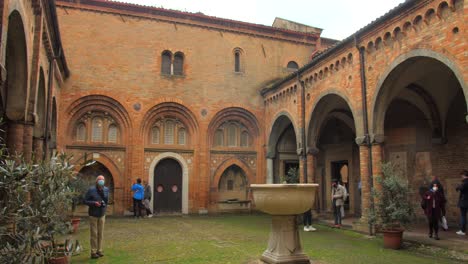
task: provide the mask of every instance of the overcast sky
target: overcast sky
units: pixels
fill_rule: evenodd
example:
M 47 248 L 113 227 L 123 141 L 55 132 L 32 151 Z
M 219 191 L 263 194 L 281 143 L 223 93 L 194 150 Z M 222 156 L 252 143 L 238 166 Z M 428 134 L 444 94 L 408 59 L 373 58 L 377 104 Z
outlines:
M 120 0 L 120 1 L 140 4 L 191 12 L 201 12 L 207 15 L 272 26 L 275 17 L 279 17 L 312 26 L 324 29 L 322 36 L 341 40 L 382 15 L 392 8 L 405 1 L 403 0 L 324 0 L 292 0 L 287 1 L 271 0 L 238 0 L 234 1 L 224 0 Z

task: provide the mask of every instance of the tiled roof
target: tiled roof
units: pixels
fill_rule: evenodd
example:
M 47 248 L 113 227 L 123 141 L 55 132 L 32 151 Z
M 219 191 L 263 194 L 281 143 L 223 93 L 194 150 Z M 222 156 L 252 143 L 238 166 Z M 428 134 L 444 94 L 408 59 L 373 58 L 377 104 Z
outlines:
M 291 80 L 297 78 L 297 75 L 302 73 L 311 68 L 320 62 L 321 60 L 326 58 L 331 55 L 336 51 L 344 47 L 350 43 L 353 42 L 356 37 L 372 29 L 382 23 L 395 16 L 399 14 L 404 10 L 412 6 L 417 2 L 422 0 L 407 0 L 390 10 L 386 13 L 360 29 L 348 37 L 339 42 L 325 50 L 317 53 L 313 56 L 311 61 L 299 69 L 295 72 L 288 75 L 281 80 L 267 88 L 261 90 L 261 94 L 264 95 L 269 91 L 277 89 L 278 87 Z

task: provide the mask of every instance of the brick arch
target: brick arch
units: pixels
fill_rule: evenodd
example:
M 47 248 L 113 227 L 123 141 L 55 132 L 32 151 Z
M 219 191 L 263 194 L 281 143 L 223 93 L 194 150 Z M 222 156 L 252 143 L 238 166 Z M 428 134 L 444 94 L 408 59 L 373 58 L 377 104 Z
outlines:
M 243 170 L 247 179 L 248 183 L 255 183 L 255 177 L 254 173 L 247 164 L 241 160 L 236 158 L 231 158 L 222 162 L 218 168 L 216 170 L 214 174 L 213 180 L 211 183 L 211 188 L 217 190 L 218 190 L 218 184 L 221 178 L 221 177 L 226 170 L 233 165 L 237 166 Z
M 114 184 L 114 188 L 124 188 L 123 181 L 122 173 L 121 172 L 118 168 L 114 161 L 106 155 L 102 153 L 95 152 L 92 154 L 99 154 L 98 158 L 93 156 L 91 160 L 96 161 L 100 163 L 108 169 L 112 176 Z M 81 158 L 76 161 L 77 165 L 75 165 L 75 168 L 77 173 L 83 169 L 85 160 L 83 155 Z
M 232 107 L 225 108 L 216 113 L 216 114 L 212 119 L 208 127 L 207 139 L 211 146 L 213 145 L 214 135 L 217 128 L 223 123 L 227 121 L 237 121 L 243 124 L 248 129 L 249 133 L 253 140 L 252 146 L 256 145 L 260 134 L 259 124 L 257 118 L 250 111 L 246 109 L 241 107 L 236 107 L 234 106 Z
M 78 123 L 79 119 L 89 111 L 100 111 L 110 113 L 108 114 L 112 116 L 119 126 L 121 130 L 121 140 L 122 144 L 125 144 L 126 140 L 132 132 L 132 125 L 131 120 L 127 111 L 123 105 L 115 99 L 106 95 L 87 95 L 76 100 L 67 108 L 66 112 L 68 116 L 67 137 L 69 137 L 69 140 L 73 139 L 74 126 Z
M 29 78 L 28 67 L 28 51 L 27 36 L 22 16 L 19 10 L 13 10 L 8 17 L 8 23 L 5 59 L 5 62 L 7 74 L 6 83 L 7 89 L 6 94 L 2 94 L 2 98 L 4 101 L 5 112 L 6 116 L 9 120 L 18 121 L 25 120 L 26 104 L 26 100 L 28 92 L 28 82 Z
M 377 82 L 375 87 L 369 111 L 370 133 L 376 135 L 384 135 L 384 123 L 386 110 L 392 100 L 381 99 L 389 96 L 385 94 L 391 92 L 390 88 L 383 89 L 385 82 L 392 73 L 400 66 L 413 60 L 420 58 L 426 58 L 433 59 L 450 69 L 459 83 L 464 94 L 468 113 L 468 88 L 465 81 L 464 76 L 458 65 L 449 58 L 441 54 L 431 50 L 423 49 L 417 49 L 401 55 L 394 60 L 383 72 Z
M 356 135 L 356 137 L 364 136 L 362 121 L 362 114 L 360 110 L 355 110 L 347 95 L 336 89 L 331 89 L 324 92 L 319 95 L 312 104 L 311 113 L 306 125 L 307 130 L 306 132 L 308 136 L 307 143 L 309 147 L 316 147 L 320 132 L 320 129 L 324 126 L 331 116 L 341 120 L 350 127 Z M 334 98 L 338 100 L 342 100 L 351 112 L 351 117 L 345 111 L 336 111 L 336 106 L 326 101 Z
M 116 164 L 106 155 L 102 153 L 98 153 L 100 157 L 94 157 L 91 159 L 100 163 L 110 171 L 114 185 L 114 213 L 120 214 L 124 213 L 125 204 L 125 200 L 123 199 L 124 195 L 124 190 L 125 188 L 123 180 L 123 174 L 118 168 Z M 81 158 L 76 161 L 75 170 L 77 173 L 83 169 L 85 160 L 83 155 Z
M 267 152 L 267 156 L 274 157 L 276 152 L 275 148 L 282 133 L 287 126 L 285 122 L 289 120 L 291 123 L 295 132 L 297 147 L 299 150 L 301 139 L 299 133 L 298 127 L 295 122 L 295 120 L 291 114 L 286 110 L 280 110 L 275 116 L 272 120 L 274 120 L 271 125 L 268 131 L 268 139 Z
M 166 116 L 173 117 L 181 121 L 184 125 L 188 132 L 189 138 L 189 144 L 192 145 L 196 142 L 198 131 L 198 122 L 194 114 L 189 108 L 182 104 L 177 102 L 163 102 L 154 106 L 149 110 L 145 114 L 142 120 L 142 124 L 139 131 L 141 137 L 145 138 L 144 142 L 147 142 L 149 137 L 148 136 L 153 125 L 157 119 Z

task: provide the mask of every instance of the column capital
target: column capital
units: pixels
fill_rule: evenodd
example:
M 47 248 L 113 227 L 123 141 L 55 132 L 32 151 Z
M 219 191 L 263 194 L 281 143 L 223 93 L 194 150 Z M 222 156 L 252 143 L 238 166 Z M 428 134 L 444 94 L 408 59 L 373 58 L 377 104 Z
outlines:
M 383 134 L 371 134 L 369 135 L 370 137 L 370 143 L 374 145 L 379 144 L 380 144 L 384 143 L 385 138 Z
M 297 155 L 300 156 L 303 154 L 304 150 L 304 148 L 300 147 L 302 148 L 298 148 L 296 151 Z
M 360 136 L 355 138 L 355 140 L 356 144 L 360 146 L 375 145 L 384 143 L 384 140 L 385 138 L 383 134 L 370 134 L 368 135 Z
M 266 158 L 269 159 L 274 159 L 276 157 L 276 153 L 273 151 L 268 152 L 266 154 Z
M 313 156 L 319 155 L 317 154 L 321 151 L 316 147 L 309 147 L 308 146 L 307 151 L 308 156 L 309 154 Z
M 365 136 L 360 136 L 355 138 L 355 141 L 357 145 L 362 146 L 367 146 L 369 143 L 369 136 L 367 135 L 363 135 Z

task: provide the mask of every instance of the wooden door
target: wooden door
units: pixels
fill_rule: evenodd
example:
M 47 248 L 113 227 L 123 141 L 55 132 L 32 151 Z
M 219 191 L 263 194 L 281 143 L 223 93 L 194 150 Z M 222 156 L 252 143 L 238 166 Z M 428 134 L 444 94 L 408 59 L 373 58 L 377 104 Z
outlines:
M 154 176 L 154 212 L 181 213 L 182 203 L 182 169 L 180 165 L 176 160 L 172 159 L 164 159 L 159 162 L 155 169 Z

